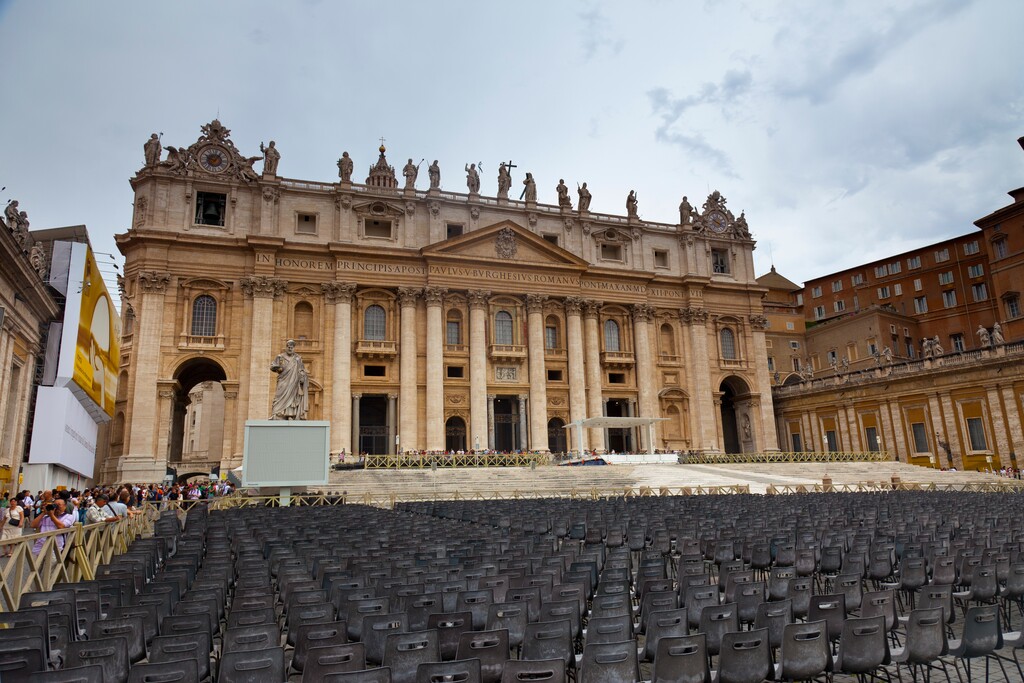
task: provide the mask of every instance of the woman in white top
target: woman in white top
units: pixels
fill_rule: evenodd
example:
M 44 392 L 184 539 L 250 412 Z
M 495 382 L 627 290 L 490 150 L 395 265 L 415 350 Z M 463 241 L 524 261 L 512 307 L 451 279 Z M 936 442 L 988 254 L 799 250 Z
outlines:
M 22 528 L 24 524 L 24 514 L 20 506 L 16 500 L 12 499 L 8 507 L 4 509 L 3 520 L 2 534 L 0 534 L 0 540 L 5 541 L 16 539 L 22 535 Z M 7 557 L 11 557 L 15 548 L 14 544 L 3 546 L 3 556 Z

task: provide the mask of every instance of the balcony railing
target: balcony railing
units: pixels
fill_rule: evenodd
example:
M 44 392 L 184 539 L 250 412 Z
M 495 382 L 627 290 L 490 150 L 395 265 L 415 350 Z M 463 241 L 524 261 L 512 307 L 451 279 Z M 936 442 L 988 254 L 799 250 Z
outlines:
M 519 359 L 526 358 L 527 354 L 527 347 L 523 345 L 492 344 L 490 347 L 490 357 L 496 359 Z
M 660 354 L 658 357 L 658 362 L 661 364 L 672 365 L 676 365 L 681 364 L 683 359 L 682 356 L 676 355 Z
M 567 350 L 564 348 L 545 348 L 545 355 L 547 358 L 560 359 L 565 359 L 567 356 Z
M 206 336 L 182 334 L 179 338 L 179 347 L 184 348 L 225 349 L 225 337 L 222 335 Z
M 464 344 L 445 344 L 444 351 L 447 354 L 465 354 L 468 350 L 468 346 Z
M 390 357 L 397 354 L 397 342 L 385 340 L 366 340 L 360 339 L 356 345 L 356 355 L 366 357 Z
M 601 354 L 602 365 L 611 366 L 632 366 L 634 363 L 634 356 L 632 352 L 616 352 L 606 351 Z

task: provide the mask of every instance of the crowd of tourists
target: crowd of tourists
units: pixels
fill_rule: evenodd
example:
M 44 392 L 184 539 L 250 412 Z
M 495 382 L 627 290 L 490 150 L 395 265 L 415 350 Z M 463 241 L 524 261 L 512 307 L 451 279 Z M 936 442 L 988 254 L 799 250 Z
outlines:
M 64 488 L 38 491 L 34 494 L 26 488 L 13 496 L 5 490 L 0 497 L 0 522 L 2 529 L 0 540 L 5 541 L 17 538 L 24 534 L 36 532 L 41 533 L 69 527 L 76 523 L 88 524 L 114 522 L 141 514 L 141 507 L 147 503 L 163 506 L 175 506 L 187 501 L 196 501 L 231 494 L 235 489 L 229 482 L 181 484 L 125 484 L 118 486 L 97 486 L 82 490 Z M 14 544 L 0 546 L 0 557 L 10 557 L 14 550 Z M 44 542 L 42 538 L 35 543 L 34 552 L 38 553 Z M 59 539 L 59 545 L 63 546 L 63 539 Z

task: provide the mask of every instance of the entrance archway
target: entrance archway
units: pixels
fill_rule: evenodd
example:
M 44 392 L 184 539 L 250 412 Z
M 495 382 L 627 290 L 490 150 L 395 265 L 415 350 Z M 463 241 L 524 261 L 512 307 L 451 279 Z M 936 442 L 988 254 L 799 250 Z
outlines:
M 461 417 L 453 416 L 448 419 L 446 423 L 446 451 L 453 452 L 466 451 L 466 426 L 465 422 Z
M 219 464 L 223 455 L 223 444 L 225 419 L 222 382 L 227 379 L 223 367 L 215 361 L 206 357 L 198 357 L 187 360 L 178 367 L 174 374 L 176 382 L 172 407 L 168 459 L 168 463 L 182 463 L 186 454 L 192 459 Z M 186 431 L 190 437 L 186 444 Z
M 608 452 L 625 453 L 631 452 L 633 448 L 632 428 L 608 428 L 607 448 Z M 606 417 L 631 417 L 630 405 L 627 399 L 608 399 Z
M 363 453 L 374 455 L 388 454 L 388 429 L 387 425 L 388 409 L 388 397 L 384 395 L 364 395 L 359 400 L 359 439 L 358 450 Z
M 720 412 L 723 441 L 723 447 L 726 453 L 740 453 L 755 450 L 754 446 L 752 428 L 749 415 L 740 407 L 744 399 L 749 399 L 749 386 L 742 378 L 731 376 L 724 379 L 720 385 Z
M 499 396 L 494 399 L 494 450 L 501 452 L 511 452 L 522 449 L 520 429 L 519 403 L 517 397 Z
M 556 417 L 549 420 L 548 425 L 548 436 L 549 450 L 554 454 L 567 452 L 567 440 L 565 426 L 565 422 L 561 419 Z

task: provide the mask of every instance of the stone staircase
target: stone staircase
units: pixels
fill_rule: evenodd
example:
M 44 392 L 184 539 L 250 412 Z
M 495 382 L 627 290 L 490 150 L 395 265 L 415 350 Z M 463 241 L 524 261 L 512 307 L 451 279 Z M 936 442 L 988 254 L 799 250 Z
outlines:
M 769 486 L 819 485 L 826 476 L 832 479 L 834 485 L 876 483 L 890 484 L 894 475 L 904 483 L 934 484 L 953 484 L 1007 482 L 1005 478 L 979 472 L 947 472 L 896 462 L 873 462 L 869 463 L 786 463 L 726 465 L 614 465 L 599 467 L 476 468 L 333 471 L 324 492 L 334 494 L 346 493 L 350 496 L 374 495 L 422 496 L 426 497 L 499 493 L 506 496 L 517 492 L 531 495 L 564 494 L 576 489 L 582 496 L 594 488 L 603 493 L 629 488 L 694 487 L 748 485 L 752 493 L 764 493 Z

